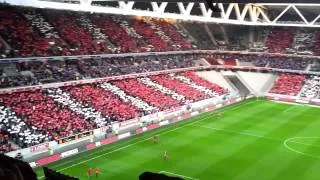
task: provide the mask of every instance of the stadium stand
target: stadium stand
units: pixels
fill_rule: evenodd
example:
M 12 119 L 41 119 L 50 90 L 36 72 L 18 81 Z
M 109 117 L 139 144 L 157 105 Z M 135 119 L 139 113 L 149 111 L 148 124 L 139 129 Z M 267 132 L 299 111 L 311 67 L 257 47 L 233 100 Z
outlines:
M 121 58 L 100 58 L 78 59 L 74 59 L 58 61 L 39 61 L 27 62 L 4 64 L 4 67 L 12 67 L 15 76 L 4 75 L 0 76 L 0 87 L 4 88 L 7 87 L 13 87 L 27 85 L 46 84 L 44 83 L 60 82 L 83 79 L 104 77 L 121 75 L 146 72 L 180 68 L 192 67 L 196 58 L 192 55 L 164 55 L 162 56 L 127 57 Z M 28 72 L 27 74 L 23 74 L 23 72 Z M 8 68 L 6 68 L 7 72 Z
M 300 91 L 304 84 L 306 77 L 305 75 L 295 74 L 281 73 L 279 76 L 278 80 L 275 82 L 271 90 L 270 89 L 270 93 L 287 95 L 296 96 Z
M 211 64 L 214 65 L 236 65 L 236 59 L 240 62 L 251 62 L 254 66 L 263 67 L 268 67 L 282 69 L 304 70 L 315 61 L 311 58 L 299 57 L 283 57 L 279 56 L 261 55 L 241 55 L 233 54 L 235 55 L 223 54 L 219 54 L 205 59 Z
M 151 86 L 159 91 L 160 91 L 165 94 L 169 95 L 174 99 L 185 102 L 185 98 L 184 96 L 177 93 L 170 89 L 159 84 L 147 77 L 142 77 L 144 78 L 139 78 L 140 82 L 141 82 L 147 85 L 147 86 Z
M 278 60 L 274 59 L 269 61 L 269 67 L 283 69 L 290 69 L 301 70 L 305 70 L 310 63 L 310 61 L 308 60 L 302 60 L 298 58 L 279 58 Z
M 71 54 L 97 54 L 108 50 L 103 47 L 101 43 L 99 44 L 94 42 L 88 31 L 85 30 L 85 28 L 77 24 L 77 20 L 75 15 L 67 12 L 62 13 L 58 11 L 54 11 L 47 14 L 46 13 L 46 18 L 48 18 L 51 23 L 55 25 L 61 35 L 66 41 L 70 46 L 70 50 Z
M 39 144 L 45 141 L 51 140 L 51 137 L 47 135 L 44 131 L 37 127 L 32 125 L 25 121 L 21 118 L 17 116 L 17 114 L 10 109 L 6 107 L 2 106 L 0 106 L 0 130 L 7 133 L 8 134 L 10 139 L 16 144 L 21 147 L 27 147 L 33 145 Z
M 293 40 L 294 32 L 295 34 L 296 30 L 292 28 L 287 29 L 279 28 L 274 28 L 270 30 L 269 34 L 265 43 L 268 48 L 269 48 L 269 52 L 276 53 L 285 53 L 285 49 L 289 47 L 291 47 Z
M 312 49 L 313 47 L 313 41 L 315 33 L 316 32 L 306 30 L 304 29 L 299 29 L 293 38 L 292 50 L 293 50 L 292 53 L 294 53 L 306 55 L 313 55 Z M 287 53 L 289 53 L 292 51 L 288 48 Z
M 23 92 L 1 95 L 0 98 L 0 102 L 7 106 L 11 107 L 14 112 L 19 116 L 23 118 L 28 123 L 46 132 L 47 137 L 51 136 L 55 139 L 59 139 L 61 137 L 69 136 L 80 132 L 89 130 L 93 128 L 92 124 L 84 120 L 83 117 L 63 106 L 55 103 L 51 97 L 46 95 L 39 91 L 30 92 Z
M 124 79 L 126 80 L 114 81 L 112 83 L 117 86 L 123 90 L 128 94 L 135 97 L 138 97 L 149 104 L 150 105 L 158 108 L 161 110 L 163 110 L 181 105 L 182 102 L 172 98 L 170 95 L 167 95 L 157 90 L 152 87 L 146 85 L 136 79 Z
M 207 98 L 225 94 L 227 91 L 215 84 L 209 82 L 196 76 L 194 72 L 186 72 L 175 75 L 157 75 L 135 79 L 129 79 L 119 80 L 97 84 L 90 84 L 70 86 L 59 88 L 54 88 L 5 94 L 0 95 L 0 116 L 1 132 L 7 133 L 9 138 L 19 147 L 27 147 L 51 140 L 56 140 L 61 138 L 79 133 L 85 132 L 94 128 L 105 126 L 114 121 L 124 121 L 161 110 L 165 110 L 187 104 L 191 101 L 198 101 Z M 7 141 L 2 141 L 2 149 L 11 150 L 8 145 Z
M 1 9 L 0 34 L 14 50 L 14 57 L 46 56 L 67 55 L 84 55 L 89 54 L 112 53 L 138 52 L 153 51 L 187 50 L 193 48 L 188 39 L 180 35 L 176 28 L 168 22 L 163 20 L 153 19 L 148 20 L 144 19 L 132 19 L 131 17 L 111 16 L 96 14 L 81 13 L 61 11 L 54 10 L 46 11 L 28 8 L 21 8 L 2 6 Z
M 121 26 L 108 17 L 101 15 L 97 15 L 93 17 L 92 18 L 94 23 L 98 25 L 102 30 L 103 33 L 107 35 L 110 40 L 113 44 L 120 48 L 119 51 L 123 53 L 128 52 L 142 52 L 147 50 L 145 46 L 144 48 L 144 43 L 140 43 L 140 41 L 138 41 L 138 39 L 131 37 L 129 33 L 124 30 Z
M 90 106 L 100 112 L 111 120 L 116 120 L 121 121 L 131 119 L 135 117 L 140 115 L 141 113 L 138 109 L 129 103 L 122 100 L 117 96 L 110 92 L 106 91 L 101 88 L 94 85 L 79 85 L 77 86 L 64 88 L 65 90 L 71 94 L 73 98 L 82 103 Z
M 8 134 L 0 129 L 0 154 L 6 153 L 12 151 L 13 149 L 10 143 L 9 142 L 9 138 Z
M 34 28 L 32 28 L 32 23 L 27 19 L 17 10 L 13 8 L 4 7 L 0 7 L 0 34 L 6 41 L 10 46 L 10 47 L 14 49 L 13 54 L 15 56 L 20 56 L 24 57 L 31 56 L 42 56 L 59 55 L 63 54 L 60 49 L 64 49 L 65 45 L 62 40 L 56 37 L 41 37 L 40 32 Z M 55 49 L 50 46 L 57 46 L 60 48 Z
M 156 34 L 156 31 L 148 25 L 145 21 L 141 20 L 135 20 L 133 25 L 137 33 L 140 34 L 146 38 L 148 43 L 152 45 L 156 52 L 157 51 L 161 51 L 172 50 L 169 45 L 168 45 L 164 39 L 162 39 L 161 34 Z
M 195 83 L 213 91 L 220 95 L 221 95 L 227 92 L 228 91 L 224 89 L 216 84 L 214 84 L 198 76 L 193 72 L 192 71 L 188 71 L 180 74 L 188 78 L 194 82 Z
M 131 96 L 125 93 L 125 91 L 124 91 L 118 87 L 109 83 L 105 82 L 105 83 L 100 84 L 100 87 L 109 91 L 116 95 L 125 102 L 129 102 L 133 105 L 142 110 L 143 110 L 144 114 L 148 114 L 155 111 L 156 109 L 156 108 L 151 106 L 139 98 Z
M 237 64 L 237 63 L 235 59 L 220 59 L 210 58 L 206 58 L 206 61 L 210 63 L 212 65 L 221 65 L 236 66 Z
M 137 56 L 130 54 L 113 57 L 98 56 L 92 57 L 84 56 L 63 58 L 57 57 L 48 60 L 38 59 L 30 61 L 20 57 L 88 55 L 119 53 L 131 53 L 161 51 L 176 51 L 198 49 L 217 49 L 212 37 L 208 33 L 204 24 L 191 22 L 171 22 L 164 19 L 160 19 L 86 13 L 0 6 L 0 57 L 19 57 L 15 62 L 2 62 L 0 69 L 0 88 L 39 85 L 56 82 L 63 82 L 150 72 L 191 67 L 196 65 L 195 61 L 204 59 L 212 65 L 221 65 L 236 66 L 248 61 L 252 65 L 260 67 L 268 67 L 282 69 L 320 71 L 320 63 L 311 57 L 289 57 L 278 55 L 262 54 L 250 55 L 229 53 L 173 55 L 157 55 Z M 27 147 L 47 141 L 72 135 L 107 125 L 115 121 L 121 122 L 145 115 L 228 93 L 228 90 L 198 76 L 192 71 L 170 74 L 166 74 L 110 81 L 97 83 L 14 93 L 0 95 L 0 149 L 2 153 L 12 150 L 11 142 L 20 147 Z M 296 28 L 272 28 L 266 37 L 265 44 L 261 43 L 269 48 L 269 52 L 280 53 L 302 53 L 307 51 L 319 56 L 320 52 L 320 33 Z M 304 97 L 315 98 L 319 96 L 319 77 L 285 73 L 280 73 L 270 93 Z M 228 46 L 226 42 L 228 34 L 221 33 L 219 38 L 224 46 Z M 236 46 L 244 42 L 230 43 Z M 13 49 L 8 55 L 8 46 Z M 179 30 L 178 26 L 182 29 L 186 36 Z M 216 25 L 210 24 L 211 30 Z M 244 39 L 243 36 L 235 39 Z
M 320 31 L 316 32 L 314 42 L 314 50 L 313 48 L 314 55 L 320 55 L 320 32 L 318 32 Z
M 311 98 L 315 98 L 319 96 L 320 86 L 320 77 L 318 76 L 310 76 L 309 78 L 305 80 L 305 83 L 303 87 L 300 92 L 299 96 L 302 97 Z
M 77 113 L 83 115 L 86 120 L 90 121 L 94 121 L 95 125 L 95 127 L 101 127 L 107 125 L 108 122 L 111 120 L 102 116 L 101 112 L 97 111 L 86 104 L 87 105 L 84 105 L 78 102 L 74 99 L 72 98 L 70 94 L 58 88 L 53 88 L 55 89 L 45 89 L 46 93 L 51 97 L 52 97 L 54 101 L 63 105 L 71 109 L 72 111 Z
M 182 82 L 167 75 L 160 75 L 156 76 L 152 76 L 149 78 L 160 84 L 182 95 L 188 99 L 186 100 L 193 101 L 197 101 L 205 99 L 207 96 L 202 92 L 193 88 L 186 84 Z
M 176 50 L 187 50 L 192 48 L 192 44 L 187 40 L 182 37 L 173 26 L 173 25 L 162 19 L 158 20 L 160 21 L 153 20 L 153 22 L 160 26 L 164 33 L 166 33 L 171 39 L 172 42 L 173 40 L 174 45 L 176 48 Z

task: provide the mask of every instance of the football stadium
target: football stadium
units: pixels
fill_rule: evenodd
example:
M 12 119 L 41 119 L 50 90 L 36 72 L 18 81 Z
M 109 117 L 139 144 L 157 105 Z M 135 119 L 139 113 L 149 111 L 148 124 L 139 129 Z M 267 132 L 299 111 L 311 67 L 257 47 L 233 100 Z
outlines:
M 284 0 L 280 1 L 264 0 L 181 0 L 153 1 L 143 0 L 129 1 L 107 0 L 0 0 L 0 180 L 72 180 L 103 179 L 124 180 L 139 179 L 144 180 L 173 179 L 196 180 L 320 180 L 320 3 L 316 0 Z

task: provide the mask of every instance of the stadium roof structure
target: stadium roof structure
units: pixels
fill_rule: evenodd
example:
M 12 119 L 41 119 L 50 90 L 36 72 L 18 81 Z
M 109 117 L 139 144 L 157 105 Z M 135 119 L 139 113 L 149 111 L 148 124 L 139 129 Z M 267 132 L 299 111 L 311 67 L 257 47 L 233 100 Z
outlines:
M 2 2 L 13 5 L 34 7 L 39 8 L 45 8 L 60 9 L 76 11 L 84 11 L 94 13 L 105 13 L 122 15 L 145 16 L 160 18 L 167 18 L 180 20 L 184 20 L 217 23 L 243 25 L 260 26 L 284 26 L 307 27 L 320 27 L 320 4 L 319 0 L 279 0 L 281 3 L 272 2 L 272 0 L 210 0 L 213 5 L 219 8 L 221 12 L 214 12 L 208 7 L 208 3 L 204 0 L 166 0 L 166 2 L 159 0 L 138 0 L 134 1 L 100 0 L 19 0 L 0 0 Z

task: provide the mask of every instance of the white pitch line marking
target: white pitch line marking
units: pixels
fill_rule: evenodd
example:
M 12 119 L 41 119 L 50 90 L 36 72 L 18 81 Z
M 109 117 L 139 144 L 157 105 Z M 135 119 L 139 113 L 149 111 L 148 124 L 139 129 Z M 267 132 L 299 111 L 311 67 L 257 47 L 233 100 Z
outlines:
M 298 142 L 294 141 L 291 140 L 298 139 L 309 139 L 307 138 L 312 139 L 320 139 L 320 137 L 291 137 L 293 138 L 289 138 L 284 141 L 283 144 L 285 148 L 293 152 L 306 156 L 314 158 L 320 158 L 320 156 L 317 156 L 310 154 L 302 152 L 291 147 L 286 143 L 290 142 L 292 143 L 296 143 Z M 320 147 L 316 145 L 302 143 L 298 143 L 298 144 L 300 144 L 313 147 Z
M 187 179 L 196 180 L 200 180 L 195 178 L 194 178 L 187 176 L 186 176 L 179 174 L 174 173 L 166 171 L 160 171 L 159 173 L 169 174 L 180 177 Z
M 57 170 L 57 172 L 59 172 L 63 171 L 67 169 L 69 169 L 75 166 L 77 166 L 84 163 L 98 158 L 104 156 L 118 151 L 133 146 L 137 144 L 148 140 L 152 138 L 153 137 L 149 137 L 144 139 L 143 139 L 134 143 L 132 143 L 128 145 L 124 146 L 120 148 L 118 148 L 112 151 L 108 152 L 102 154 L 86 160 L 80 162 L 64 168 Z M 206 117 L 201 119 L 200 119 L 191 123 L 186 124 L 176 128 L 166 131 L 163 132 L 158 134 L 158 135 L 162 135 L 170 132 L 175 131 L 184 127 L 189 126 L 190 126 L 196 123 L 204 120 L 209 118 L 211 117 Z M 38 178 L 43 180 L 44 176 L 42 176 Z
M 132 146 L 148 140 L 152 138 L 153 137 L 149 137 L 144 139 L 143 139 L 134 143 L 132 143 L 122 147 L 116 149 L 102 154 L 86 160 L 74 164 L 58 170 L 55 171 L 60 172 L 65 170 L 71 168 L 90 161 L 106 155 L 116 152 L 120 150 L 125 149 Z M 185 124 L 179 127 L 166 131 L 163 132 L 158 134 L 158 135 L 165 134 L 170 132 L 175 131 L 184 127 L 193 125 L 194 124 L 205 120 L 206 119 L 211 118 L 211 116 L 207 116 L 209 117 L 202 118 L 194 121 L 195 122 Z M 249 104 L 256 101 L 251 101 L 246 103 L 234 104 L 233 106 L 225 107 L 225 110 L 222 110 L 222 112 L 226 112 L 226 111 L 235 109 L 239 108 L 239 105 L 244 105 Z M 45 176 L 40 176 L 39 179 L 43 179 L 44 177 Z

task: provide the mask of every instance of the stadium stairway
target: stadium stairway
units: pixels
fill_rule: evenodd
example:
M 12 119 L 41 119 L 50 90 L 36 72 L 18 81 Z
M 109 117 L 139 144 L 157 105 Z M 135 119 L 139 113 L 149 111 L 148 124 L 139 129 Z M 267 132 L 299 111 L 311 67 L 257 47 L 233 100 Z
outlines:
M 237 91 L 235 87 L 233 87 L 233 85 L 227 82 L 227 81 L 220 72 L 214 71 L 199 71 L 195 73 L 198 75 L 198 76 L 203 78 L 212 83 L 214 83 L 225 89 L 226 89 L 230 92 L 235 93 Z
M 277 76 L 271 73 L 264 73 L 248 72 L 244 72 L 241 71 L 237 72 L 238 76 L 241 77 L 242 80 L 246 82 L 249 87 L 256 93 L 261 92 L 267 92 L 265 91 L 269 89 L 267 88 L 271 88 L 270 85 L 271 83 L 272 85 L 276 77 Z

